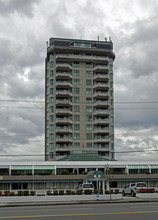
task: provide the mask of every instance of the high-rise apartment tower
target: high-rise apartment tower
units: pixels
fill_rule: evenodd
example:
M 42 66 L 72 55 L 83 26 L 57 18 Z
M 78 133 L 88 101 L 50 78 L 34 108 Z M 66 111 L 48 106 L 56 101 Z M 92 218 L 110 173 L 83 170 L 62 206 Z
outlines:
M 45 160 L 86 160 L 114 160 L 114 108 L 113 85 L 113 62 L 115 58 L 115 54 L 113 52 L 113 44 L 111 40 L 99 41 L 72 39 L 50 38 L 47 48 L 47 55 L 45 65 Z

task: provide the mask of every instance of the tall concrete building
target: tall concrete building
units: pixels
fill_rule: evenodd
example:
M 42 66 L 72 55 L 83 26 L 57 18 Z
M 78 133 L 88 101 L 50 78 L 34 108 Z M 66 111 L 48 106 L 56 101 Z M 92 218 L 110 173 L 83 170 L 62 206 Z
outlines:
M 113 44 L 111 40 L 99 41 L 72 39 L 50 38 L 47 48 L 47 55 L 45 65 L 45 160 L 59 160 L 72 161 L 78 160 L 93 161 L 114 160 L 114 107 L 113 84 L 113 62 L 115 58 L 115 54 L 113 52 Z

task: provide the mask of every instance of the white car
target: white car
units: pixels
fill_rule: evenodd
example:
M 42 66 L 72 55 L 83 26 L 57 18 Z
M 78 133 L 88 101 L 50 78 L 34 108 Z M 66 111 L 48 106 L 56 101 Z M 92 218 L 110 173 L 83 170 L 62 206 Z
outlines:
M 135 194 L 139 192 L 139 189 L 143 188 L 147 188 L 147 184 L 144 182 L 136 182 L 134 183 L 130 183 L 124 187 L 123 191 L 122 189 L 122 194 L 123 196 L 130 195 L 134 197 L 135 196 L 137 195 Z
M 79 190 L 83 190 L 83 191 L 87 190 L 91 190 L 94 191 L 94 185 L 91 183 L 82 183 L 84 184 L 80 184 L 78 188 Z

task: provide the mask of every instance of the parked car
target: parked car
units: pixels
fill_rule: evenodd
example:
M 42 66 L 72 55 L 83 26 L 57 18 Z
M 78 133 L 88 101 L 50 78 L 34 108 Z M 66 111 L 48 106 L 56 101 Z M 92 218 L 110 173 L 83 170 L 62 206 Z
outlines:
M 130 183 L 124 187 L 123 191 L 122 189 L 122 194 L 123 196 L 130 195 L 134 197 L 135 195 L 136 197 L 136 193 L 138 193 L 141 188 L 147 188 L 147 184 L 144 182 L 136 182 L 134 183 Z
M 78 188 L 79 190 L 83 190 L 83 191 L 87 190 L 91 190 L 94 191 L 94 185 L 91 183 L 82 183 L 84 184 L 80 184 Z

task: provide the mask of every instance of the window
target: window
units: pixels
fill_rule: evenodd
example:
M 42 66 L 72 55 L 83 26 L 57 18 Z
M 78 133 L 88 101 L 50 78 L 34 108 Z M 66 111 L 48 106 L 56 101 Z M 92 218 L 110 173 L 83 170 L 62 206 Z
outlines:
M 74 140 L 80 140 L 80 134 L 78 133 L 74 133 Z
M 110 71 L 113 71 L 113 67 L 114 66 L 110 65 Z
M 74 112 L 80 112 L 80 106 L 74 106 Z
M 86 106 L 86 112 L 92 112 L 92 107 L 90 106 Z
M 51 69 L 49 73 L 49 74 L 51 78 L 54 74 L 53 69 L 52 71 Z
M 86 68 L 91 68 L 92 67 L 92 63 L 88 62 L 86 62 Z
M 74 115 L 74 121 L 80 121 L 80 115 Z
M 50 94 L 53 94 L 53 88 L 50 88 L 49 91 Z
M 87 132 L 88 131 L 92 131 L 92 124 L 87 124 L 86 127 Z
M 79 76 L 79 70 L 74 70 L 74 76 Z
M 49 110 L 50 113 L 53 112 L 53 106 L 51 106 L 50 105 Z
M 92 148 L 92 143 L 90 142 L 87 143 L 87 148 Z
M 53 62 L 50 62 L 49 65 L 50 68 L 53 68 Z
M 54 134 L 50 134 L 49 137 L 49 139 L 50 141 L 54 139 Z
M 80 148 L 80 143 L 79 142 L 75 142 L 74 145 L 75 148 Z
M 86 118 L 87 123 L 88 122 L 92 122 L 92 116 L 91 115 L 87 115 Z
M 74 85 L 79 85 L 80 83 L 79 79 L 74 79 Z
M 87 133 L 87 140 L 92 140 L 92 133 Z
M 74 94 L 79 94 L 80 93 L 80 89 L 78 88 L 74 88 Z
M 113 88 L 113 82 L 110 82 L 110 88 Z
M 49 131 L 53 131 L 54 129 L 54 125 L 50 125 L 49 127 Z
M 87 79 L 86 81 L 86 85 L 89 86 L 93 85 L 92 84 L 92 80 Z
M 51 87 L 52 84 L 53 86 L 53 80 L 52 78 L 49 82 L 51 83 L 49 83 Z
M 86 72 L 86 77 L 91 77 L 92 75 L 92 71 L 88 70 Z
M 74 130 L 80 130 L 80 124 L 74 124 Z
M 91 95 L 92 93 L 92 89 L 90 88 L 86 88 L 86 93 L 87 95 Z
M 74 63 L 74 67 L 79 67 L 79 62 L 75 61 Z
M 74 97 L 74 103 L 80 103 L 80 97 Z
M 86 103 L 92 103 L 92 98 L 87 97 L 86 99 Z
M 53 120 L 53 115 L 50 115 L 49 117 L 49 121 L 52 122 Z

